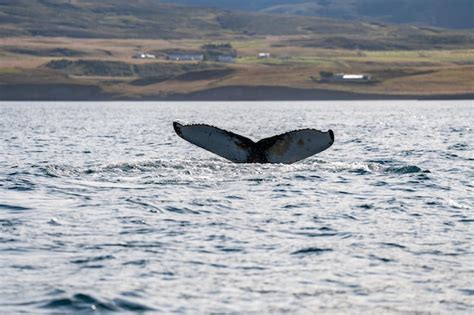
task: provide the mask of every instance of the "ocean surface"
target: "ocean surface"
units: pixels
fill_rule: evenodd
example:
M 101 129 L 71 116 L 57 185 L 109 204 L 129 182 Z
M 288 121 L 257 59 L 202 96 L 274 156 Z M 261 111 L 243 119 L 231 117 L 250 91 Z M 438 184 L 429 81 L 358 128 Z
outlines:
M 108 103 L 24 102 L 0 103 L 0 314 L 32 313 L 41 314 L 132 312 L 244 314 L 386 313 L 409 312 L 474 313 L 474 101 L 358 101 L 354 102 L 250 102 L 218 103 L 122 102 Z M 336 141 L 330 149 L 293 165 L 234 164 L 188 143 L 175 135 L 172 126 L 174 119 L 184 123 L 203 122 L 233 131 L 256 140 L 298 128 L 333 129 Z

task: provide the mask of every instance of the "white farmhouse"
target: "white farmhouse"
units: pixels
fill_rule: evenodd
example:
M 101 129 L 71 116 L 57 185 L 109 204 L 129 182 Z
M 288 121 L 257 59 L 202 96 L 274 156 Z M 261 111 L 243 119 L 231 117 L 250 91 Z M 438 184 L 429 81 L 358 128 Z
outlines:
M 268 52 L 262 52 L 258 53 L 257 57 L 260 59 L 267 59 L 271 57 L 270 53 Z
M 143 52 L 136 52 L 133 56 L 133 58 L 138 59 L 156 59 L 156 56 L 154 55 Z

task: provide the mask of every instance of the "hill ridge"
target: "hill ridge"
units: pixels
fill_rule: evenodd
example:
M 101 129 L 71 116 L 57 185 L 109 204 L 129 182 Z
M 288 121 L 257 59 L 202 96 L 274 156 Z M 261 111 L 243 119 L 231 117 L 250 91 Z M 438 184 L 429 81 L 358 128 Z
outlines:
M 312 16 L 326 17 L 349 20 L 377 21 L 387 23 L 411 24 L 458 29 L 474 29 L 474 2 L 470 0 L 386 0 L 382 1 L 378 0 L 273 0 L 253 1 L 247 0 L 231 1 L 209 0 L 164 0 L 179 4 L 213 7 L 236 10 L 253 11 L 281 14 L 290 14 Z

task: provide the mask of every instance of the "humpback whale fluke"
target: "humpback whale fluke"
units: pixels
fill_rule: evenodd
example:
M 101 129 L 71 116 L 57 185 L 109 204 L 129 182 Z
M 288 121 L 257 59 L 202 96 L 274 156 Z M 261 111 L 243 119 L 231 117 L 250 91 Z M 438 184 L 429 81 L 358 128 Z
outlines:
M 183 125 L 177 122 L 173 122 L 173 126 L 176 133 L 182 138 L 198 146 L 233 162 L 240 163 L 279 163 L 290 164 L 301 160 L 323 151 L 330 147 L 334 141 L 334 134 L 332 130 L 325 132 L 313 129 L 304 129 L 296 130 L 260 140 L 261 141 L 255 142 L 248 138 L 213 126 L 202 124 Z

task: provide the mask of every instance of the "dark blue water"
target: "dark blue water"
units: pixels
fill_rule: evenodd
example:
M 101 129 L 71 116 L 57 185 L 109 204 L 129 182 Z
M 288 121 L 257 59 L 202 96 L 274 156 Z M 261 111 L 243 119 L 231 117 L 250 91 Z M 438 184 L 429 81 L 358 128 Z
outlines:
M 300 314 L 329 313 L 451 312 L 469 313 L 474 311 L 474 107 L 473 101 L 434 102 L 405 101 L 401 102 L 213 103 L 0 103 L 0 312 L 4 314 L 29 313 L 106 313 L 110 312 L 217 313 L 296 313 Z M 173 133 L 172 120 L 209 123 L 250 137 L 255 140 L 294 129 L 306 127 L 335 131 L 336 141 L 329 150 L 294 165 L 233 164 L 185 142 Z

